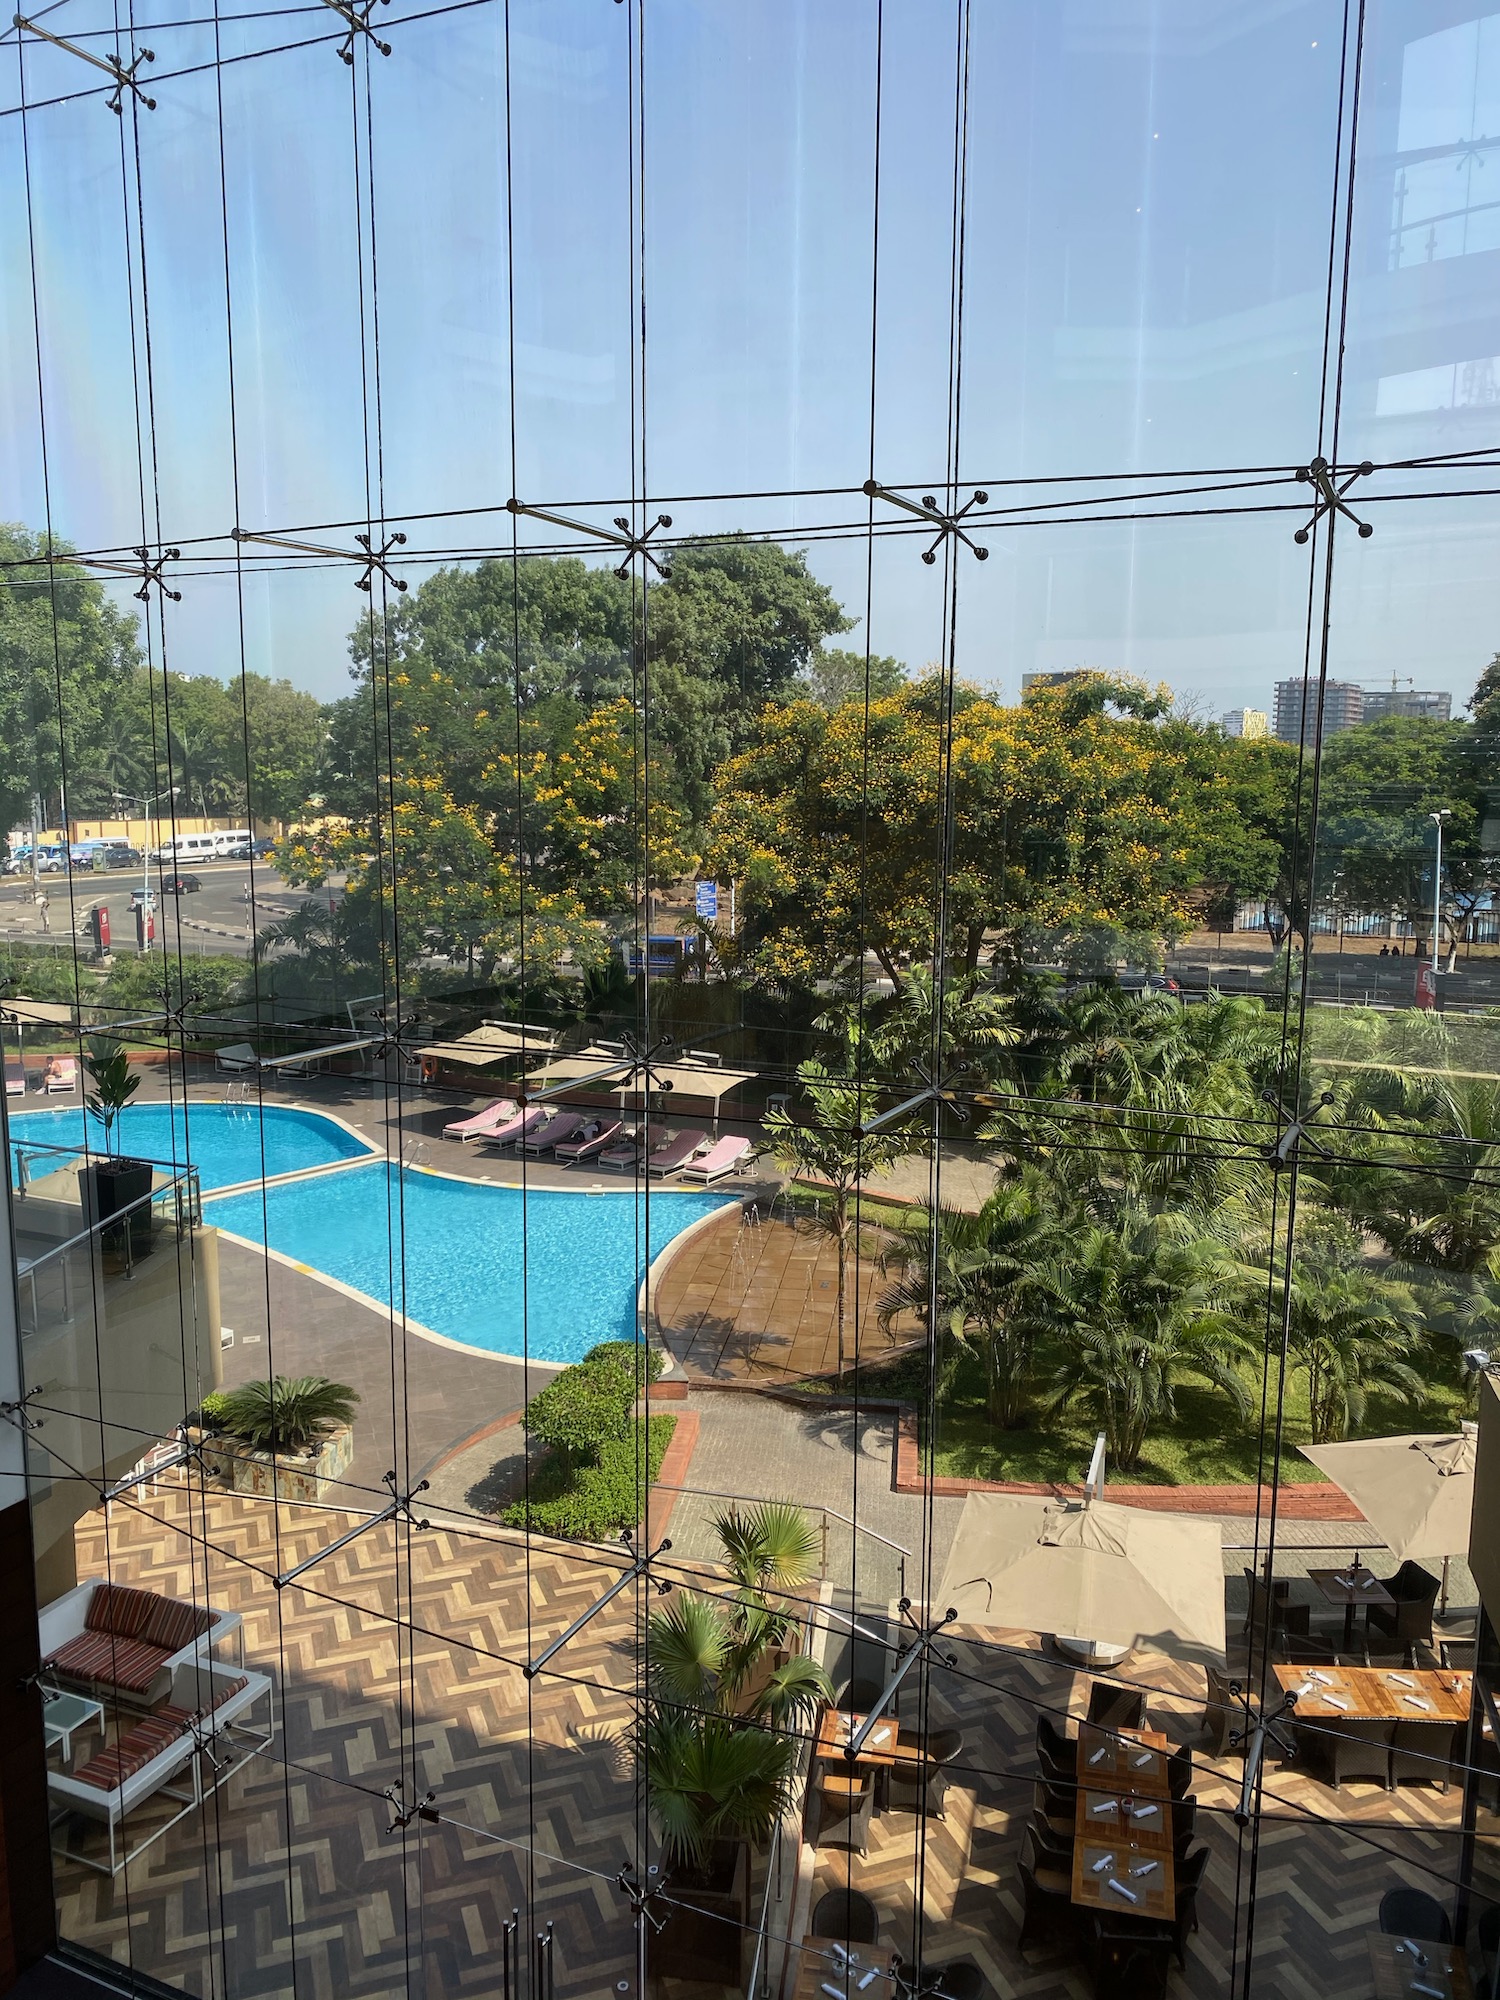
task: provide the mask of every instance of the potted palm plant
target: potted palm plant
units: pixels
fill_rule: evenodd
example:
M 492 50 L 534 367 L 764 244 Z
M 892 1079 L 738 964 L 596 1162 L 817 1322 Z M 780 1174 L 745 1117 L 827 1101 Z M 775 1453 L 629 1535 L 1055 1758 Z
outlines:
M 277 1377 L 241 1384 L 215 1395 L 213 1415 L 217 1428 L 204 1447 L 204 1461 L 237 1491 L 294 1501 L 315 1501 L 346 1472 L 353 1457 L 352 1418 L 360 1396 L 350 1387 L 323 1377 Z
M 151 1163 L 114 1155 L 117 1122 L 139 1087 L 141 1078 L 132 1072 L 127 1053 L 119 1043 L 101 1037 L 90 1042 L 83 1063 L 90 1087 L 85 1092 L 86 1111 L 102 1125 L 105 1157 L 90 1162 L 80 1175 L 80 1190 L 87 1224 L 93 1228 L 128 1209 L 129 1218 L 105 1236 L 108 1247 L 124 1251 L 127 1231 L 132 1255 L 149 1254 L 151 1244 L 150 1196 L 153 1172 Z
M 748 1512 L 720 1515 L 714 1523 L 735 1588 L 729 1601 L 681 1592 L 649 1621 L 645 1703 L 637 1726 L 635 1748 L 661 1850 L 664 1884 L 671 1898 L 671 1918 L 647 1939 L 652 1974 L 740 1982 L 740 1947 L 749 1921 L 751 1853 L 766 1846 L 791 1804 L 797 1769 L 797 1735 L 832 1692 L 824 1670 L 796 1646 L 794 1614 L 776 1597 L 809 1581 L 816 1569 L 816 1532 L 798 1507 L 769 1502 Z

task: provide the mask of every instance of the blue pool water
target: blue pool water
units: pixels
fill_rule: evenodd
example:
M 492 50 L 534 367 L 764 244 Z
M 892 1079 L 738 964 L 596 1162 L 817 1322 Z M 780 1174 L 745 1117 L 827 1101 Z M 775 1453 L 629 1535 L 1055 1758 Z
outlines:
M 199 1169 L 203 1191 L 360 1157 L 372 1149 L 336 1122 L 317 1114 L 287 1107 L 163 1102 L 128 1106 L 115 1126 L 114 1152 L 166 1163 L 190 1163 Z M 103 1150 L 103 1134 L 100 1122 L 78 1106 L 12 1114 L 10 1121 L 13 1156 L 17 1142 Z M 33 1171 L 46 1172 L 44 1158 Z
M 393 1169 L 383 1163 L 270 1188 L 265 1197 L 270 1247 L 344 1282 L 384 1307 L 403 1308 L 411 1319 L 454 1340 L 496 1353 L 571 1363 L 602 1339 L 635 1338 L 637 1289 L 644 1275 L 646 1202 L 643 1192 L 574 1193 L 512 1188 L 417 1173 L 405 1174 L 403 1203 Z M 649 1258 L 655 1258 L 686 1226 L 734 1199 L 721 1194 L 651 1191 Z M 265 1240 L 259 1192 L 220 1197 L 205 1205 L 205 1219 L 259 1244 Z

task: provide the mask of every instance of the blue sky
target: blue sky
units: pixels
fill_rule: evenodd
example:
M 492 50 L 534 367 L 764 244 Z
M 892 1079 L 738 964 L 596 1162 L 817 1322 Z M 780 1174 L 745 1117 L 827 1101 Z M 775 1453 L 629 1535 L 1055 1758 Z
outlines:
M 413 583 L 433 557 L 505 538 L 503 515 L 419 523 L 429 510 L 492 508 L 510 493 L 576 506 L 629 494 L 641 398 L 632 233 L 628 10 L 607 0 L 512 0 L 508 175 L 504 14 L 492 1 L 428 20 L 383 20 L 394 54 L 350 75 L 327 41 L 225 68 L 222 127 L 230 200 L 220 213 L 218 91 L 211 71 L 153 82 L 158 109 L 120 125 L 93 95 L 27 118 L 53 522 L 85 547 L 136 540 L 141 520 L 144 355 L 149 321 L 156 455 L 143 457 L 168 540 L 220 534 L 235 520 L 233 443 L 243 524 L 263 528 L 363 516 L 377 295 L 386 512 L 407 526 Z M 982 0 L 972 28 L 960 471 L 971 482 L 1298 462 L 1315 451 L 1343 10 L 1322 0 Z M 938 0 L 885 0 L 878 286 L 874 281 L 875 0 L 646 0 L 644 70 L 645 458 L 653 493 L 774 497 L 673 503 L 678 528 L 797 530 L 860 518 L 862 505 L 792 489 L 857 486 L 869 468 L 873 309 L 876 473 L 890 484 L 939 480 L 947 442 L 956 15 Z M 1500 233 L 1489 227 L 1482 147 L 1500 91 L 1500 16 L 1386 1 L 1368 9 L 1340 455 L 1389 459 L 1489 445 L 1500 409 Z M 1013 694 L 1024 671 L 1093 663 L 1166 679 L 1208 709 L 1268 704 L 1272 681 L 1300 670 L 1309 568 L 1286 516 L 987 529 L 990 562 L 963 566 L 960 667 Z M 1381 506 L 1373 540 L 1340 544 L 1331 671 L 1467 690 L 1500 641 L 1491 499 Z M 44 518 L 19 118 L 0 124 L 0 518 Z M 245 585 L 246 662 L 330 695 L 345 687 L 343 639 L 361 604 L 346 572 L 273 572 Z M 870 643 L 920 666 L 942 643 L 937 581 L 905 539 L 876 546 Z M 168 614 L 168 656 L 183 671 L 233 671 L 241 654 L 240 598 L 230 579 L 197 577 Z M 861 538 L 815 545 L 814 566 L 863 618 L 866 550 Z M 211 58 L 211 26 L 158 27 L 139 9 L 161 75 Z M 226 53 L 321 31 L 317 8 L 221 30 Z M 32 43 L 25 66 L 32 101 L 92 80 L 74 58 Z M 84 38 L 105 19 L 101 0 L 65 0 L 47 24 Z M 1484 486 L 1486 479 L 1381 474 L 1385 492 Z M 0 105 L 17 101 L 14 44 L 0 51 Z M 137 130 L 147 286 L 135 251 Z M 226 243 L 233 322 L 234 432 L 225 308 Z M 156 0 L 156 21 L 192 11 Z

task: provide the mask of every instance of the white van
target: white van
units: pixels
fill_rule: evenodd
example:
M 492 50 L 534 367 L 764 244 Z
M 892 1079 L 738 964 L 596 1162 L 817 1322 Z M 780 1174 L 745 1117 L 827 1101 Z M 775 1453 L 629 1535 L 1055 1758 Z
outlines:
M 154 861 L 182 863 L 213 860 L 219 851 L 214 843 L 228 837 L 211 833 L 196 833 L 179 835 L 163 843 L 151 854 Z
M 250 828 L 215 831 L 212 835 L 215 854 L 219 856 L 249 856 L 254 837 Z

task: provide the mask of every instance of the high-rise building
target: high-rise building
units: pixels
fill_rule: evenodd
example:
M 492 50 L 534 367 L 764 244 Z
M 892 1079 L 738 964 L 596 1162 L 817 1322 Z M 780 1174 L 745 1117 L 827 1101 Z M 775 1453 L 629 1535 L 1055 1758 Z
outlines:
M 1274 734 L 1279 740 L 1303 743 L 1310 748 L 1317 739 L 1317 682 L 1297 678 L 1276 683 L 1274 710 Z M 1356 683 L 1330 680 L 1324 684 L 1321 735 L 1324 740 L 1358 724 L 1364 717 L 1364 690 Z
M 1022 674 L 1021 684 L 1023 694 L 1034 686 L 1057 686 L 1064 685 L 1081 677 L 1085 674 L 1098 670 L 1083 668 L 1065 670 L 1039 671 Z
M 1221 717 L 1221 726 L 1227 735 L 1248 740 L 1264 738 L 1269 734 L 1269 719 L 1266 712 L 1250 708 L 1240 708 L 1225 712 Z
M 1383 690 L 1366 690 L 1363 697 L 1362 721 L 1368 722 L 1391 717 L 1438 721 L 1450 721 L 1452 710 L 1452 696 L 1450 692 L 1387 689 Z

